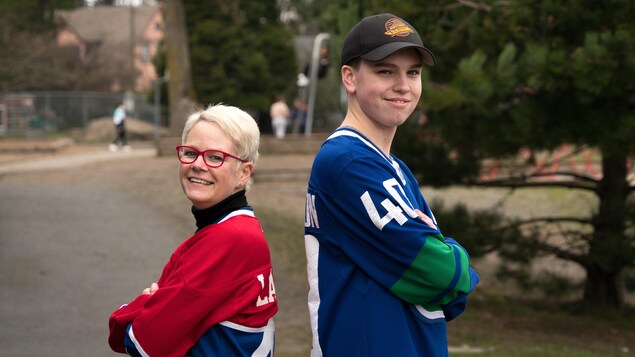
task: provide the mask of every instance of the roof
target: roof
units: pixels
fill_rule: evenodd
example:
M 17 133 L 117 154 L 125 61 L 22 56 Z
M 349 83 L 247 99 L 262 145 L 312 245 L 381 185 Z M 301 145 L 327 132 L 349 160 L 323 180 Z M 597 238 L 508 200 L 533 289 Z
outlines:
M 103 43 L 99 51 L 107 51 L 125 48 L 129 48 L 130 44 L 130 34 L 131 22 L 134 22 L 134 37 L 136 41 L 155 12 L 160 10 L 160 5 L 142 5 L 137 7 L 117 6 L 107 6 L 85 7 L 69 10 L 57 10 L 55 16 L 57 21 L 67 26 L 77 34 L 86 44 L 97 43 Z M 131 13 L 135 15 L 131 20 Z

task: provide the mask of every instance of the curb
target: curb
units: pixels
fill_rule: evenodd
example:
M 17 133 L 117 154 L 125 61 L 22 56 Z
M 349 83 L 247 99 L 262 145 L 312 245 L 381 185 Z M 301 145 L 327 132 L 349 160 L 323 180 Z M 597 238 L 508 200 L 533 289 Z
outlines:
M 74 140 L 69 138 L 63 138 L 52 141 L 47 141 L 35 142 L 31 141 L 25 142 L 18 141 L 12 142 L 7 145 L 1 145 L 2 143 L 0 140 L 0 153 L 34 152 L 55 152 L 63 148 L 70 146 L 74 144 Z

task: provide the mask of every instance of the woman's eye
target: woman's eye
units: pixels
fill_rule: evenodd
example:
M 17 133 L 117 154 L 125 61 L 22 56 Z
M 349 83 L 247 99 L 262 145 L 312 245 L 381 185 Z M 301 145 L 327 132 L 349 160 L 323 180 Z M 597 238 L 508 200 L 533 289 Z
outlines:
M 223 157 L 217 154 L 209 154 L 207 157 L 207 159 L 211 162 L 221 162 L 223 161 Z
M 184 156 L 189 157 L 196 157 L 197 155 L 198 154 L 194 151 L 185 151 L 184 154 Z

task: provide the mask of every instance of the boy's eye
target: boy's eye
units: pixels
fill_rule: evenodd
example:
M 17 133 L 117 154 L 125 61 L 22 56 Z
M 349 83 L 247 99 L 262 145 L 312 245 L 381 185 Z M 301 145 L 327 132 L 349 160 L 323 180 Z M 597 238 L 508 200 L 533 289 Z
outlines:
M 184 152 L 184 156 L 189 157 L 196 157 L 197 155 L 198 154 L 194 151 L 188 150 Z

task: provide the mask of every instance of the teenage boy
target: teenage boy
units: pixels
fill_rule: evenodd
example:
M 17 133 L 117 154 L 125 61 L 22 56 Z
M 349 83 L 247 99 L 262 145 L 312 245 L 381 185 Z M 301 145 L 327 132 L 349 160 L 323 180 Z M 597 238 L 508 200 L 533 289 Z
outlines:
M 308 264 L 309 306 L 313 338 L 312 356 L 448 356 L 446 322 L 456 317 L 465 309 L 467 296 L 480 280 L 470 265 L 468 253 L 455 240 L 443 236 L 433 215 L 420 191 L 418 183 L 407 166 L 390 152 L 396 129 L 411 115 L 420 99 L 423 64 L 432 66 L 436 62 L 432 52 L 425 47 L 415 29 L 403 19 L 391 14 L 381 14 L 365 18 L 350 30 L 344 42 L 341 55 L 341 77 L 348 96 L 348 110 L 341 126 L 330 135 L 315 158 L 308 186 L 305 217 L 305 244 Z

